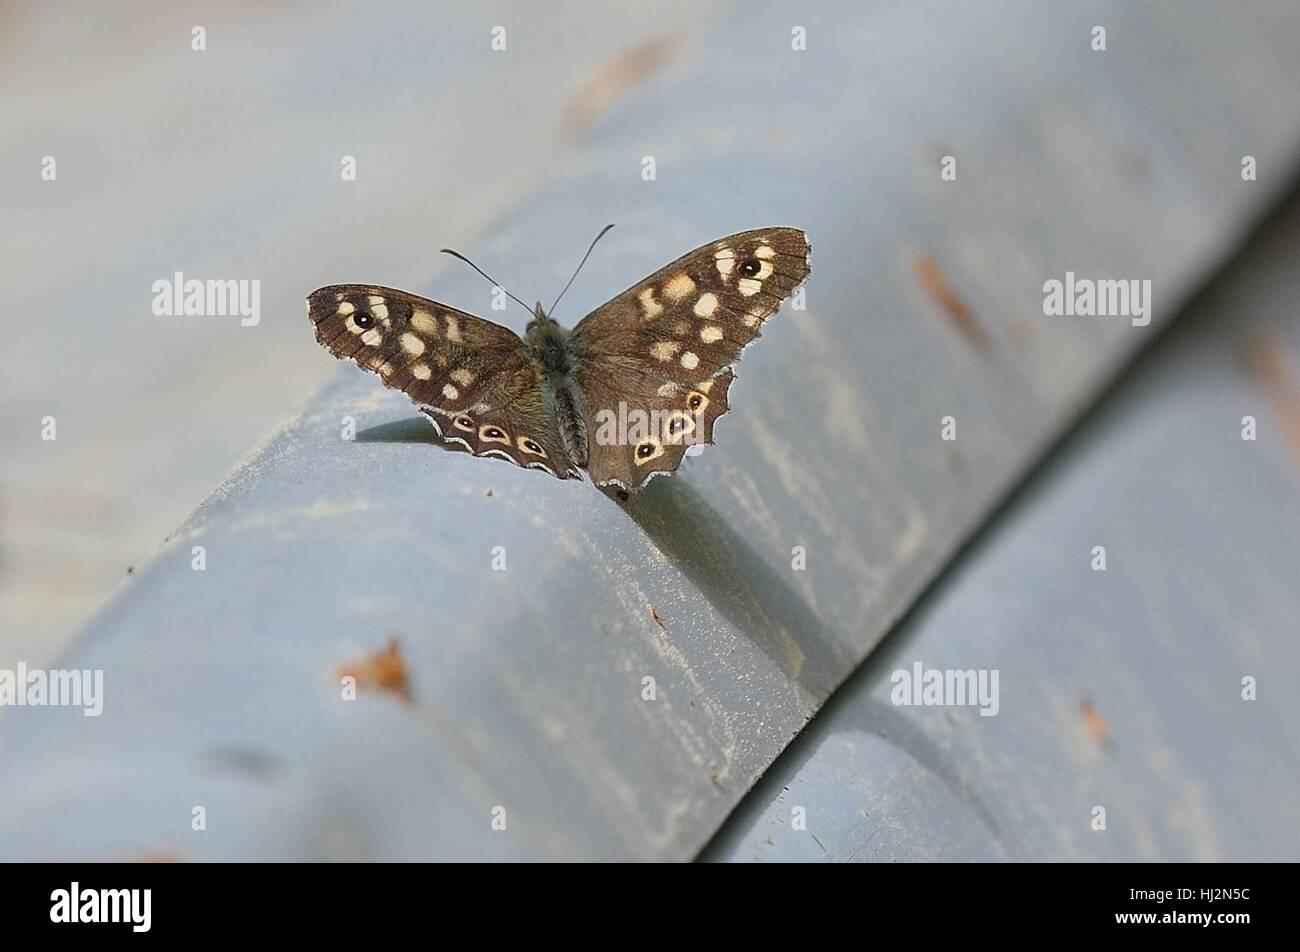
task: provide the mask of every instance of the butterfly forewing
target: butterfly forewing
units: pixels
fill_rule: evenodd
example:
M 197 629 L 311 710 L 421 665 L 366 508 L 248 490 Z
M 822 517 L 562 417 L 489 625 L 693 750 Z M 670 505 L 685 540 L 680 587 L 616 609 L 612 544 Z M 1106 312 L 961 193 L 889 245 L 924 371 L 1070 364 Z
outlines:
M 727 410 L 727 391 L 734 376 L 731 370 L 746 345 L 759 337 L 763 323 L 808 275 L 810 249 L 802 230 L 782 227 L 742 232 L 700 247 L 623 292 L 582 320 L 574 330 L 573 341 L 578 360 L 573 374 L 586 406 L 590 456 L 587 468 L 594 482 L 638 489 L 655 474 L 676 471 L 690 443 L 712 443 L 713 422 Z M 615 440 L 601 439 L 601 420 L 628 418 L 636 410 L 652 423 L 642 433 L 619 427 Z M 679 422 L 678 412 L 686 412 L 690 421 Z
M 353 359 L 359 366 L 378 374 L 386 385 L 404 392 L 424 410 L 441 435 L 464 444 L 474 455 L 498 455 L 526 467 L 543 469 L 564 479 L 578 474 L 545 410 L 538 371 L 528 359 L 521 339 L 507 328 L 433 301 L 393 289 L 366 285 L 335 285 L 318 289 L 308 297 L 308 312 L 319 342 L 336 357 Z

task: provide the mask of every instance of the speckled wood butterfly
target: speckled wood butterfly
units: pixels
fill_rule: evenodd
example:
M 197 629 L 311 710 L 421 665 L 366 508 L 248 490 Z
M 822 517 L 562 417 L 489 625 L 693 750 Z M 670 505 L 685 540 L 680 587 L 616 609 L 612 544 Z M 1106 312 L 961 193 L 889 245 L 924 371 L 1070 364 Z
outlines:
M 312 292 L 307 307 L 318 341 L 330 352 L 380 376 L 385 385 L 407 393 L 445 438 L 461 443 L 477 456 L 501 456 L 523 467 L 542 469 L 563 480 L 587 472 L 595 484 L 639 491 L 653 476 L 675 472 L 691 444 L 712 443 L 714 422 L 728 410 L 727 396 L 742 349 L 758 337 L 763 323 L 808 275 L 810 247 L 802 230 L 780 227 L 742 232 L 702 246 L 626 290 L 566 330 L 537 305 L 523 338 L 495 323 L 402 291 L 367 285 L 331 285 Z

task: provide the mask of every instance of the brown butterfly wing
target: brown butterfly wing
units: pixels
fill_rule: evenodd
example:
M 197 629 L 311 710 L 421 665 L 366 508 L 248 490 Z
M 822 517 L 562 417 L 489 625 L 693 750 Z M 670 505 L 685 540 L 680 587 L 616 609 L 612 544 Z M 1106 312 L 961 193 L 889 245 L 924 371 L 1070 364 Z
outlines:
M 394 289 L 365 285 L 334 285 L 318 289 L 308 296 L 308 311 L 318 342 L 337 357 L 354 360 L 360 367 L 378 374 L 385 385 L 406 393 L 431 420 L 442 437 L 464 444 L 475 456 L 500 456 L 525 467 L 542 469 L 561 478 L 580 476 L 547 414 L 538 373 L 526 357 L 522 340 L 509 329 L 450 307 Z
M 654 474 L 675 472 L 691 442 L 713 443 L 713 422 L 728 410 L 727 393 L 743 348 L 760 336 L 763 323 L 809 274 L 810 247 L 802 230 L 779 227 L 744 232 L 703 245 L 633 286 L 580 321 L 572 335 L 579 361 L 574 374 L 586 407 L 589 454 L 587 470 L 597 485 L 616 484 L 631 490 L 639 490 Z M 622 403 L 624 418 L 639 410 L 650 422 L 644 439 L 601 439 L 601 423 L 619 415 Z M 674 423 L 680 411 L 690 415 L 689 423 Z

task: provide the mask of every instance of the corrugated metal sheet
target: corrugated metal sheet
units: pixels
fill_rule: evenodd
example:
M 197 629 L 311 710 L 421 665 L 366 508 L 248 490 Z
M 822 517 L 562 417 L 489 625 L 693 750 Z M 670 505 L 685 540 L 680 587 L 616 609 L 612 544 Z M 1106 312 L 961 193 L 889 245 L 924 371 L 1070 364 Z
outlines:
M 712 860 L 794 861 L 1045 860 L 1289 862 L 1300 856 L 1300 702 L 1289 683 L 1300 662 L 1297 640 L 1300 507 L 1295 503 L 1300 464 L 1300 204 L 1298 195 L 1104 405 L 968 552 L 935 592 L 895 631 L 766 775 L 705 855 Z M 980 716 L 976 707 L 906 707 L 893 703 L 894 672 L 924 667 L 999 671 L 997 716 Z M 1094 546 L 1105 546 L 1106 570 L 1094 571 Z M 1243 440 L 1243 419 L 1256 420 L 1256 440 Z M 1093 829 L 1097 807 L 1105 809 L 1105 830 Z

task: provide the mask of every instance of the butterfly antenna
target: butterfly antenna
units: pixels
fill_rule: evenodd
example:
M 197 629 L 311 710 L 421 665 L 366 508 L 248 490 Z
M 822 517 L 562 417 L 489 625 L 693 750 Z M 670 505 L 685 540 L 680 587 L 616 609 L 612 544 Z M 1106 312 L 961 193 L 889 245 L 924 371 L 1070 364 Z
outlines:
M 490 276 L 465 256 L 454 250 L 447 248 L 442 248 L 439 252 L 448 254 L 464 262 L 495 286 L 499 288 L 503 291 L 511 298 L 522 306 L 532 315 L 534 310 L 502 285 Z
M 599 241 L 608 231 L 614 227 L 614 223 L 610 223 L 602 229 L 592 242 L 589 248 L 579 264 L 573 275 L 553 303 L 551 307 L 546 313 L 553 314 L 556 307 L 561 299 L 573 283 L 581 269 Z

